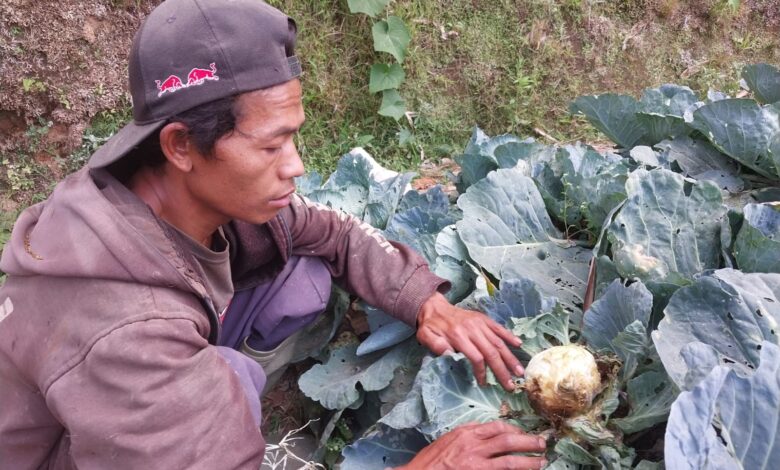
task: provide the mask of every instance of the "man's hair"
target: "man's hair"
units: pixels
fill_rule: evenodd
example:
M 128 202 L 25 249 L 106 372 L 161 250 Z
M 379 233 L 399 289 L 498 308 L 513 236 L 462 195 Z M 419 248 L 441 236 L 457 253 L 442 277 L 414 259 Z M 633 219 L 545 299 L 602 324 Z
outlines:
M 236 104 L 237 96 L 234 95 L 209 102 L 195 107 L 168 118 L 167 123 L 180 122 L 188 127 L 188 136 L 201 154 L 208 158 L 212 157 L 216 141 L 234 130 L 237 117 Z M 157 168 L 162 166 L 166 160 L 160 145 L 160 129 L 150 135 L 137 146 L 125 157 L 111 165 L 111 171 L 123 181 L 142 167 Z

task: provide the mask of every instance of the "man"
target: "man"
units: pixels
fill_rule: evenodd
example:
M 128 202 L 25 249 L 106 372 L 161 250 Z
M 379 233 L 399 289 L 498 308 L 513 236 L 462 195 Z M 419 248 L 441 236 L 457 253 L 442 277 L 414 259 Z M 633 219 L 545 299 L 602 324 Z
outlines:
M 93 155 L 87 167 L 62 181 L 48 200 L 25 211 L 18 219 L 0 265 L 9 277 L 0 291 L 0 462 L 3 468 L 259 468 L 263 453 L 259 395 L 265 384 L 264 369 L 248 356 L 272 352 L 314 319 L 326 304 L 330 279 L 418 329 L 417 338 L 433 352 L 460 351 L 467 355 L 484 384 L 486 363 L 508 390 L 512 388 L 511 375 L 523 370 L 506 345 L 519 346 L 519 340 L 481 314 L 452 307 L 441 294 L 448 283 L 430 273 L 420 257 L 407 248 L 368 232 L 354 219 L 295 196 L 293 179 L 305 170 L 292 140 L 304 122 L 298 61 L 294 54 L 295 22 L 259 0 L 168 0 L 151 13 L 134 39 L 129 68 L 135 119 Z M 505 423 L 462 426 L 424 449 L 406 468 L 506 468 L 540 468 L 543 459 L 508 454 L 543 451 L 543 442 Z

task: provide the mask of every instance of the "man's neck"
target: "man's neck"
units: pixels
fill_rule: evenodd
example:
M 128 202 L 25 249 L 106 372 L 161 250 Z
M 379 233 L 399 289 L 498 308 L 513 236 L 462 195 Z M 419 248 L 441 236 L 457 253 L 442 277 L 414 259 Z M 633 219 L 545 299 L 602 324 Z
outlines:
M 182 190 L 184 182 L 179 178 L 162 168 L 153 169 L 146 167 L 141 167 L 130 179 L 127 183 L 128 188 L 147 204 L 157 216 L 180 230 L 195 240 L 207 247 L 211 247 L 212 235 L 222 223 L 204 216 L 198 209 L 199 205 L 195 202 L 184 196 L 187 192 Z

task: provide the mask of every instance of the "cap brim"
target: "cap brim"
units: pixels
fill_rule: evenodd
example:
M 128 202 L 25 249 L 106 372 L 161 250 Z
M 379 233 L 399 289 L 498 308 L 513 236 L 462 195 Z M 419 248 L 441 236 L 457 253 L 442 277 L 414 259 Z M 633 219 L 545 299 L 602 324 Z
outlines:
M 119 131 L 94 152 L 88 163 L 89 168 L 100 168 L 105 167 L 119 160 L 150 135 L 165 124 L 166 120 L 162 120 L 141 125 L 132 122 L 128 124 Z

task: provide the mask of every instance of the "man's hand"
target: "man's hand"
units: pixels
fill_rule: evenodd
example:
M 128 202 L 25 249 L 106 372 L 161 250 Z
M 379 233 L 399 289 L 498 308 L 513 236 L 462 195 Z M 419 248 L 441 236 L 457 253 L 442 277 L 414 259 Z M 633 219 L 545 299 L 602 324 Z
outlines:
M 444 470 L 477 469 L 483 470 L 540 469 L 547 463 L 544 457 L 520 456 L 510 454 L 520 452 L 528 452 L 539 453 L 545 450 L 546 444 L 543 438 L 527 434 L 518 428 L 499 420 L 488 423 L 464 425 L 444 435 L 420 451 L 410 463 L 396 470 Z
M 486 362 L 492 370 L 501 385 L 508 391 L 514 390 L 514 383 L 511 378 L 512 375 L 520 376 L 525 372 L 519 361 L 509 349 L 507 343 L 518 348 L 522 343 L 517 337 L 484 314 L 455 307 L 441 293 L 435 293 L 421 307 L 417 320 L 418 324 L 417 337 L 418 341 L 434 353 L 440 355 L 448 351 L 462 352 L 471 362 L 478 382 L 483 386 L 486 381 Z

